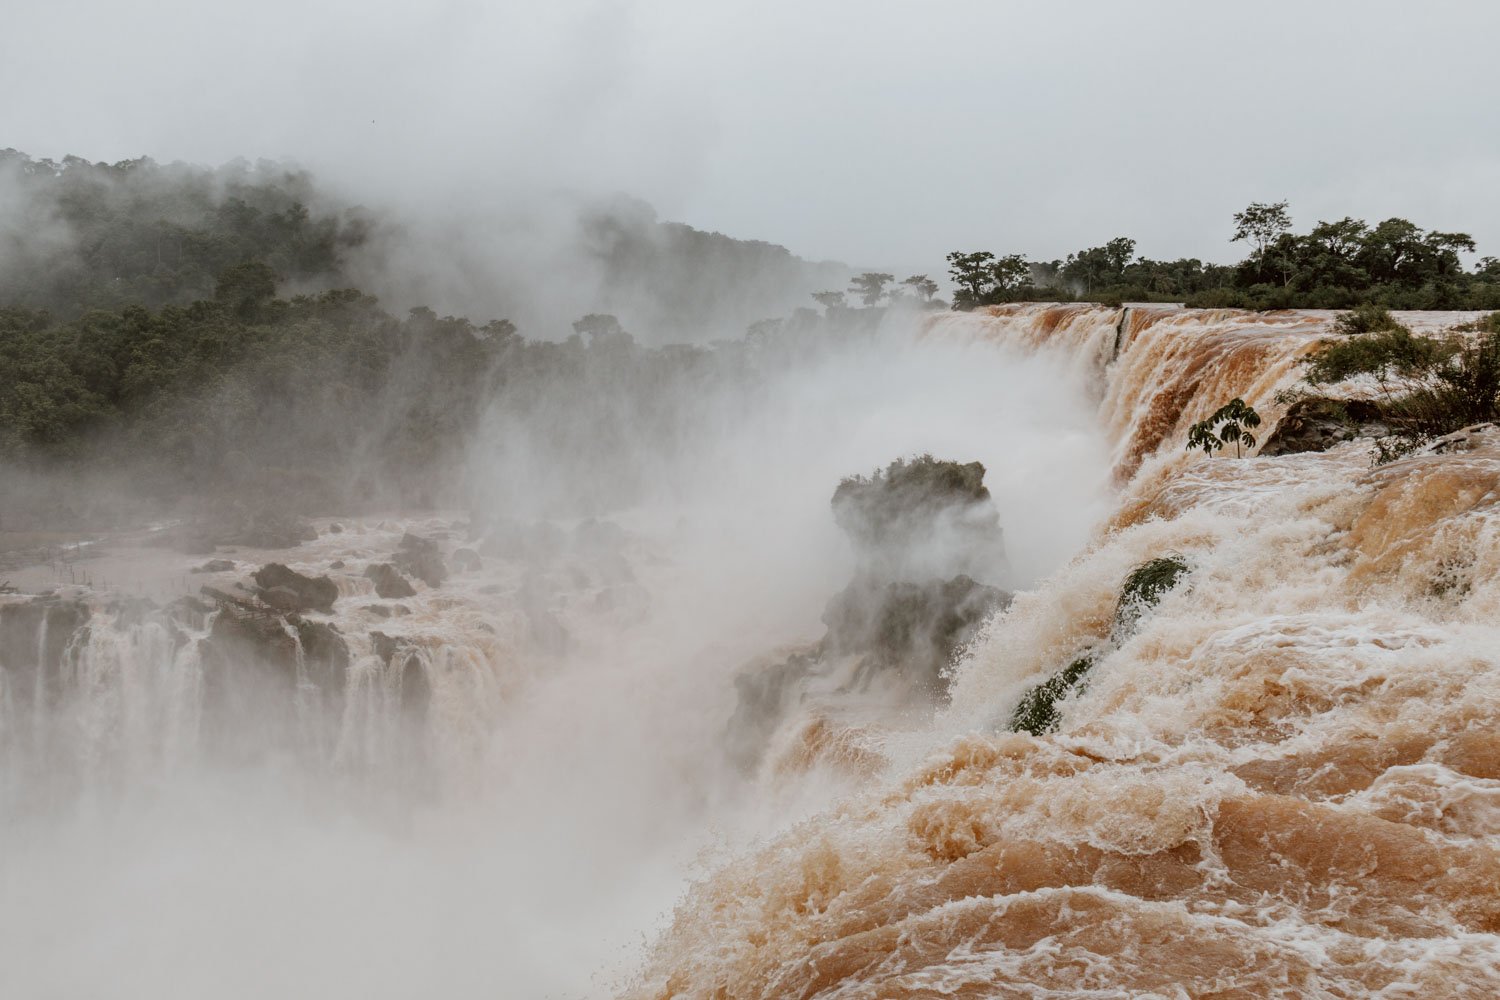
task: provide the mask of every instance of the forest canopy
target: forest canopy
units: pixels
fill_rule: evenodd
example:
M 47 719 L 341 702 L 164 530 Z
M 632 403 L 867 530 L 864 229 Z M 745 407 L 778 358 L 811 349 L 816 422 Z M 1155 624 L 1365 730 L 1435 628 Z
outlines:
M 750 392 L 763 373 L 844 338 L 869 335 L 887 309 L 946 308 L 930 277 L 809 264 L 778 247 L 662 223 L 641 206 L 586 218 L 582 232 L 611 282 L 658 289 L 661 307 L 706 316 L 736 273 L 783 284 L 835 278 L 848 287 L 811 292 L 817 306 L 750 323 L 742 336 L 693 345 L 662 344 L 661 334 L 579 300 L 572 329 L 521 331 L 510 319 L 445 316 L 430 308 L 395 309 L 354 285 L 352 261 L 382 232 L 378 217 L 334 199 L 303 171 L 272 163 L 233 163 L 216 170 L 140 159 L 105 165 L 70 156 L 57 163 L 4 149 L 0 163 L 0 462 L 13 471 L 122 469 L 132 489 L 161 498 L 220 493 L 268 495 L 307 506 L 436 502 L 462 491 L 468 448 L 485 420 L 515 420 L 550 451 L 588 466 L 601 496 L 567 498 L 585 507 L 641 488 L 645 464 L 631 461 L 632 440 L 676 441 L 708 387 Z M 1404 220 L 1324 222 L 1297 234 L 1283 202 L 1236 213 L 1232 241 L 1247 248 L 1239 265 L 1150 260 L 1126 237 L 1049 262 L 983 252 L 949 254 L 955 309 L 1015 300 L 1171 300 L 1211 306 L 1324 307 L 1500 308 L 1500 263 L 1490 256 L 1464 267 L 1475 243 L 1467 235 L 1422 229 Z
M 949 253 L 949 273 L 957 289 L 953 306 L 962 309 L 1013 301 L 1171 301 L 1199 307 L 1347 309 L 1365 302 L 1396 309 L 1459 309 L 1492 310 L 1500 308 L 1500 258 L 1485 256 L 1466 269 L 1460 255 L 1477 251 L 1474 240 L 1467 234 L 1426 229 L 1398 217 L 1373 224 L 1353 218 L 1318 222 L 1305 232 L 1295 232 L 1287 203 L 1253 203 L 1234 216 L 1231 243 L 1245 245 L 1248 255 L 1235 265 L 1208 264 L 1198 259 L 1156 260 L 1136 254 L 1136 241 L 1123 236 L 1052 261 L 1032 261 L 1020 254 L 997 255 L 988 251 Z

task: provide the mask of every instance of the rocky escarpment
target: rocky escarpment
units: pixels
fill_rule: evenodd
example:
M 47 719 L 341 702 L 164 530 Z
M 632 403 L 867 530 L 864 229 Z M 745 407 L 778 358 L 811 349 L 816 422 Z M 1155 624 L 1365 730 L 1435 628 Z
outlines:
M 87 626 L 91 616 L 90 607 L 81 600 L 54 593 L 30 598 L 18 598 L 0 605 L 0 665 L 9 699 L 32 706 L 54 702 L 60 696 L 65 652 L 74 635 Z
M 730 756 L 745 770 L 757 766 L 778 728 L 801 715 L 814 720 L 851 699 L 873 694 L 886 707 L 939 704 L 947 699 L 950 666 L 986 619 L 1008 603 L 1011 595 L 969 574 L 994 581 L 1005 569 L 1004 545 L 998 514 L 983 483 L 984 467 L 979 463 L 945 462 L 926 455 L 910 460 L 899 460 L 869 477 L 853 476 L 840 483 L 832 498 L 834 517 L 855 548 L 856 570 L 852 581 L 829 601 L 821 618 L 827 629 L 821 640 L 782 659 L 749 667 L 735 679 L 738 701 L 727 739 Z
M 546 522 L 489 524 L 431 518 L 420 521 L 350 520 L 288 550 L 254 555 L 235 549 L 212 559 L 182 557 L 174 567 L 154 539 L 126 535 L 109 549 L 110 576 L 130 580 L 138 567 L 171 574 L 168 586 L 197 585 L 193 593 L 166 603 L 80 586 L 36 596 L 0 593 L 0 761 L 0 809 L 13 787 L 49 800 L 66 781 L 116 782 L 127 769 L 148 774 L 201 761 L 235 766 L 293 760 L 312 772 L 394 780 L 394 787 L 425 795 L 441 776 L 467 772 L 501 708 L 537 666 L 553 662 L 593 638 L 593 630 L 626 628 L 646 615 L 650 603 L 633 567 L 640 542 L 612 523 L 591 520 L 570 528 Z M 165 576 L 150 585 L 160 594 Z
M 1388 433 L 1379 404 L 1371 400 L 1350 399 L 1346 400 L 1307 396 L 1292 403 L 1258 451 L 1259 455 L 1268 456 L 1326 451 L 1335 445 L 1358 438 L 1379 438 Z

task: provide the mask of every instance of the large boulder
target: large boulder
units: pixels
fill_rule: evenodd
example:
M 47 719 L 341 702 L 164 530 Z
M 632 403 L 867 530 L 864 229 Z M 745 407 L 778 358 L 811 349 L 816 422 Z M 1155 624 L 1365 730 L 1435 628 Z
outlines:
M 303 575 L 279 563 L 268 563 L 254 573 L 258 597 L 267 604 L 280 610 L 297 612 L 314 611 L 330 613 L 339 595 L 337 585 L 326 576 L 313 578 Z
M 739 701 L 725 741 L 731 757 L 743 768 L 755 767 L 780 722 L 794 711 L 806 711 L 808 698 L 853 697 L 903 711 L 919 702 L 930 705 L 947 699 L 951 665 L 989 617 L 1009 604 L 1011 595 L 985 582 L 1006 569 L 999 515 L 983 482 L 983 464 L 942 461 L 925 454 L 912 460 L 899 460 L 871 475 L 844 478 L 832 497 L 833 517 L 854 544 L 857 570 L 851 583 L 828 602 L 822 619 L 828 629 L 820 641 L 790 654 L 754 663 L 735 680 Z
M 368 566 L 364 573 L 364 577 L 373 581 L 377 595 L 383 599 L 397 599 L 415 596 L 416 591 L 395 566 L 390 563 L 381 563 Z
M 204 679 L 203 693 L 205 747 L 211 755 L 234 759 L 253 759 L 269 751 L 290 750 L 324 756 L 342 718 L 350 655 L 343 635 L 331 624 L 313 621 L 207 586 L 200 591 L 219 607 L 209 634 L 199 645 Z
M 961 575 L 945 581 L 879 583 L 868 579 L 857 580 L 830 601 L 822 618 L 828 629 L 818 655 L 856 655 L 863 658 L 861 674 L 868 679 L 881 671 L 899 671 L 906 683 L 934 698 L 946 698 L 948 686 L 947 669 L 984 621 L 1012 600 L 1009 594 Z
M 1366 400 L 1339 400 L 1322 397 L 1309 397 L 1294 402 L 1258 450 L 1260 456 L 1321 452 L 1343 442 L 1360 437 L 1379 437 L 1387 433 L 1378 403 Z
M 436 588 L 441 586 L 448 574 L 439 545 L 435 540 L 406 532 L 398 545 L 398 551 L 392 561 L 403 572 L 420 579 L 430 587 Z
M 374 654 L 392 671 L 396 686 L 397 701 L 403 713 L 410 717 L 425 719 L 431 697 L 431 688 L 423 663 L 420 647 L 408 637 L 394 636 L 373 630 L 370 634 Z
M 299 617 L 293 621 L 303 653 L 303 669 L 308 680 L 324 692 L 341 693 L 345 687 L 350 659 L 347 643 L 337 628 L 329 623 L 310 621 Z
M 840 482 L 831 500 L 835 521 L 853 543 L 860 575 L 891 581 L 971 576 L 981 580 L 992 579 L 1006 567 L 999 515 L 983 482 L 985 470 L 980 462 L 958 463 L 924 455 L 911 459 L 900 459 L 868 476 L 852 476 Z

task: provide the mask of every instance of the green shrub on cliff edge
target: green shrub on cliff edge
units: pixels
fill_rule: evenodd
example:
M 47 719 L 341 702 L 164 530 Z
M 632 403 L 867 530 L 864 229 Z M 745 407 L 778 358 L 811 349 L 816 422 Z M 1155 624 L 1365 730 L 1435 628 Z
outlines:
M 1116 608 L 1111 636 L 1112 643 L 1122 642 L 1133 633 L 1146 611 L 1156 606 L 1164 595 L 1175 587 L 1189 571 L 1189 566 L 1181 557 L 1170 555 L 1151 560 L 1135 568 L 1124 581 Z M 1063 669 L 1027 690 L 1013 711 L 1009 727 L 1012 732 L 1025 732 L 1038 736 L 1054 731 L 1060 723 L 1061 717 L 1057 705 L 1078 687 L 1092 669 L 1100 651 L 1096 650 L 1084 654 Z
M 1175 587 L 1189 570 L 1187 563 L 1175 554 L 1151 560 L 1137 567 L 1126 578 L 1116 610 L 1113 633 L 1118 642 L 1134 631 L 1142 615 L 1157 604 L 1164 595 Z
M 1391 432 L 1376 441 L 1372 450 L 1372 463 L 1379 465 L 1408 455 L 1432 440 L 1471 425 L 1500 419 L 1500 315 L 1491 314 L 1440 337 L 1419 337 L 1398 323 L 1326 343 L 1310 357 L 1305 380 L 1312 385 L 1333 384 L 1361 376 L 1371 377 L 1379 388 L 1381 417 Z
M 1420 378 L 1452 350 L 1452 344 L 1415 335 L 1407 328 L 1399 323 L 1364 333 L 1354 334 L 1345 339 L 1327 342 L 1310 357 L 1305 380 L 1316 386 L 1338 383 L 1359 375 L 1372 375 L 1379 381 L 1393 376 L 1405 378 Z
M 857 544 L 885 543 L 894 534 L 904 534 L 914 524 L 927 524 L 943 510 L 987 503 L 992 498 L 983 483 L 986 468 L 979 462 L 961 463 L 939 460 L 927 453 L 911 459 L 899 459 L 868 477 L 856 475 L 843 479 L 836 489 L 831 502 L 836 522 Z
M 1385 307 L 1374 303 L 1363 303 L 1353 309 L 1343 313 L 1333 322 L 1335 332 L 1350 336 L 1381 331 L 1404 329 Z
M 1061 720 L 1057 705 L 1094 666 L 1094 654 L 1086 654 L 1046 680 L 1026 690 L 1013 713 L 1009 729 L 1014 732 L 1026 732 L 1037 737 L 1053 731 L 1059 726 Z

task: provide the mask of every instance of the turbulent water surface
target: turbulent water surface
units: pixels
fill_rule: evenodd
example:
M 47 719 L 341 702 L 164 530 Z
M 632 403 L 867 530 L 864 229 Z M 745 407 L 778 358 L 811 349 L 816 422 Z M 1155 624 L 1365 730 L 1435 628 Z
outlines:
M 752 418 L 724 425 L 687 468 L 661 465 L 670 489 L 604 519 L 490 518 L 461 514 L 318 519 L 318 539 L 289 550 L 220 552 L 233 566 L 191 575 L 198 563 L 129 536 L 66 568 L 36 567 L 14 577 L 27 593 L 0 598 L 0 993 L 9 996 L 307 996 L 962 997 L 1486 997 L 1500 990 L 1500 686 L 1494 666 L 1500 598 L 1500 434 L 1481 429 L 1446 448 L 1371 469 L 1366 441 L 1308 455 L 1208 459 L 1183 452 L 1187 426 L 1239 395 L 1275 425 L 1302 355 L 1327 331 L 1327 315 L 1022 306 L 944 316 L 773 382 Z M 1013 602 L 968 650 L 936 712 L 833 688 L 800 700 L 749 774 L 724 759 L 738 671 L 758 655 L 817 635 L 819 611 L 850 569 L 826 503 L 837 479 L 919 451 L 984 462 L 1006 535 Z M 245 623 L 232 600 L 177 601 L 204 584 L 228 595 L 271 560 L 335 581 L 333 609 Z M 377 596 L 364 567 L 391 559 L 408 533 L 436 542 L 453 575 L 396 600 Z M 1022 693 L 1087 651 L 1095 660 L 1087 682 L 1062 702 L 1059 730 L 1041 737 L 1007 731 Z M 1126 635 L 1110 628 L 1123 582 L 1135 566 L 1169 555 L 1188 572 Z M 1454 317 L 1403 317 L 1435 329 Z

